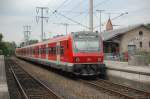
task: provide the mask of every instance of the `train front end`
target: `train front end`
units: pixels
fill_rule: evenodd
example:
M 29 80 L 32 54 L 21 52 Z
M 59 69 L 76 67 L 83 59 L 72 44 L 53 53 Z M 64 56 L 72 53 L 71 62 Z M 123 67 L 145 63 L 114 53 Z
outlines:
M 87 76 L 100 75 L 104 75 L 105 73 L 105 66 L 103 62 L 104 62 L 104 58 L 103 47 L 102 40 L 99 34 L 94 32 L 79 32 L 77 33 L 73 33 L 72 35 L 73 57 L 73 61 L 74 65 L 73 70 L 74 74 L 79 75 Z

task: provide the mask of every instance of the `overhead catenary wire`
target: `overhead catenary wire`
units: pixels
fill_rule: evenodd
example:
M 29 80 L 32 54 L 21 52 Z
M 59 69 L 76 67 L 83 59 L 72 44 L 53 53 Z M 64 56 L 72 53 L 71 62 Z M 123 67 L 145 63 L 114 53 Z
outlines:
M 68 1 L 70 0 L 65 0 L 54 10 L 59 10 L 63 5 L 64 7 L 64 4 Z
M 89 27 L 80 23 L 80 22 L 73 20 L 73 19 L 66 16 L 61 13 L 60 13 L 56 11 L 54 12 L 61 16 L 77 24 L 88 29 L 89 29 Z
M 110 0 L 104 0 L 102 1 L 93 7 L 96 8 L 101 5 Z
M 78 12 L 78 14 L 72 17 L 72 19 L 79 17 L 84 14 L 88 14 L 88 11 L 85 10 L 89 10 L 87 9 L 83 10 L 85 11 L 80 12 Z M 102 1 L 92 8 L 97 8 L 99 6 L 103 4 L 107 1 L 109 0 L 104 0 Z M 71 11 L 66 11 L 67 13 L 74 13 L 74 12 L 70 10 Z M 93 14 L 96 14 L 96 11 L 94 11 Z M 80 5 L 81 0 L 79 3 Z M 63 11 L 62 10 L 62 12 L 63 12 Z M 65 11 L 64 11 L 64 12 L 65 12 Z M 76 12 L 76 13 L 77 13 L 77 12 Z
M 59 5 L 60 6 L 56 8 L 53 12 L 53 14 L 58 14 L 58 15 L 63 17 L 70 21 L 79 25 L 87 29 L 88 29 L 90 28 L 86 25 L 82 24 L 82 23 L 75 20 L 74 19 L 81 16 L 81 15 L 86 14 L 84 15 L 88 14 L 88 13 L 87 9 L 84 10 L 80 12 L 79 10 L 79 12 L 75 11 L 70 11 L 72 10 L 64 11 L 66 10 L 63 11 L 63 8 L 62 8 L 67 1 L 68 1 L 70 0 L 65 0 Z M 104 3 L 109 0 L 104 0 L 102 1 L 95 6 L 93 7 L 95 8 Z M 70 17 L 66 16 L 65 12 L 66 13 L 67 13 L 68 16 L 70 14 L 68 13 L 78 14 L 74 16 L 71 15 Z M 81 1 L 77 4 L 79 4 L 84 1 Z M 77 6 L 75 6 L 71 9 L 73 9 Z M 93 12 L 94 13 L 97 11 Z M 60 9 L 61 7 L 62 9 Z

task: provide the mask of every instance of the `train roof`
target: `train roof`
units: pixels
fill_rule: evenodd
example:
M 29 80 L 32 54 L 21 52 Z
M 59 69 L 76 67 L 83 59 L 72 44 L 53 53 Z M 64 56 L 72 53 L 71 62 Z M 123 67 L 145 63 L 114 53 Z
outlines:
M 80 31 L 78 32 L 71 32 L 71 34 L 65 35 L 61 36 L 63 35 L 59 36 L 57 36 L 53 38 L 48 39 L 48 40 L 37 43 L 29 45 L 22 47 L 20 48 L 25 48 L 30 47 L 37 46 L 45 44 L 52 42 L 60 41 L 67 40 L 70 36 L 76 34 L 74 35 L 83 34 L 91 34 L 92 33 L 97 34 L 97 32 L 85 31 Z M 18 49 L 20 49 L 19 47 Z
M 20 48 L 25 48 L 35 46 L 46 44 L 52 42 L 60 41 L 67 40 L 69 37 L 69 35 L 65 35 L 63 36 L 59 36 L 52 38 L 49 39 L 45 41 L 43 41 L 33 44 L 22 47 Z

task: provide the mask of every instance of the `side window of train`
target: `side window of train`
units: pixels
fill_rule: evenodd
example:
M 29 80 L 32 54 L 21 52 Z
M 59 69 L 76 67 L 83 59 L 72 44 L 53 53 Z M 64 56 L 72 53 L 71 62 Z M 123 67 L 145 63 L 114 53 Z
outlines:
M 40 54 L 44 53 L 42 52 L 42 48 L 40 48 Z
M 54 55 L 56 55 L 56 47 L 54 47 L 54 51 L 53 49 L 54 52 Z
M 39 54 L 39 47 L 37 50 L 37 54 Z
M 44 48 L 42 48 L 42 54 L 44 54 Z
M 48 51 L 48 53 L 51 54 L 51 48 L 49 46 Z
M 54 47 L 52 47 L 51 50 L 51 54 L 54 55 Z
M 43 54 L 45 54 L 45 48 L 43 48 Z
M 41 47 L 41 54 L 43 54 L 43 49 Z
M 46 53 L 45 52 L 45 49 L 43 47 L 42 49 L 42 54 Z
M 46 48 L 44 48 L 44 54 L 46 54 Z
M 61 46 L 60 49 L 60 55 L 63 56 L 64 54 L 64 46 Z

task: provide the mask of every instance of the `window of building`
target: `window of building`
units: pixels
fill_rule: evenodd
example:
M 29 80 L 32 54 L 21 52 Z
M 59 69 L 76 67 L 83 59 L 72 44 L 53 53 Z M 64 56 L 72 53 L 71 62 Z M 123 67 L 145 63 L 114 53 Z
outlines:
M 143 31 L 139 31 L 139 35 L 142 36 L 143 36 Z
M 140 48 L 142 48 L 142 42 L 140 42 Z

